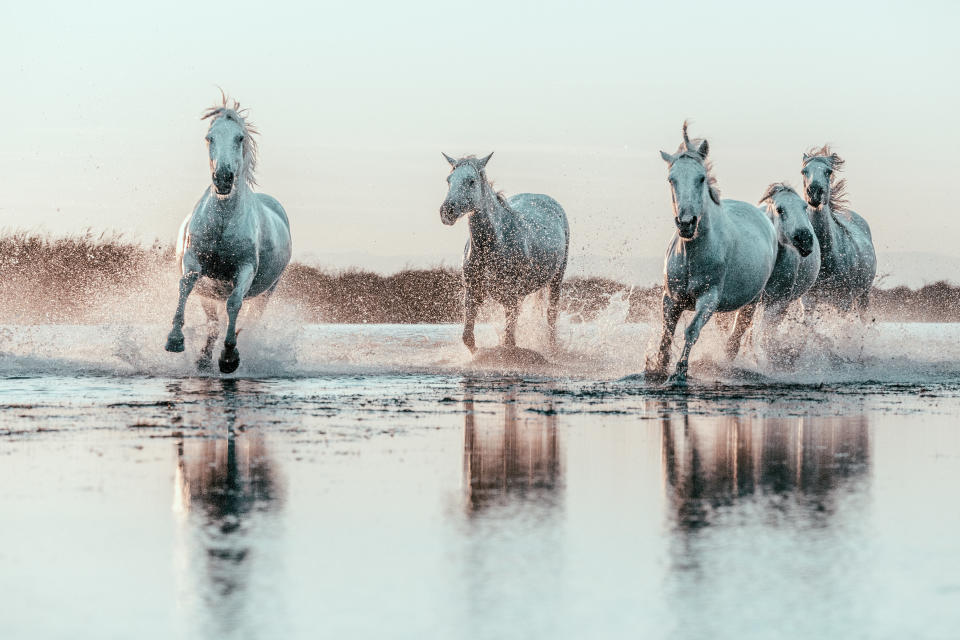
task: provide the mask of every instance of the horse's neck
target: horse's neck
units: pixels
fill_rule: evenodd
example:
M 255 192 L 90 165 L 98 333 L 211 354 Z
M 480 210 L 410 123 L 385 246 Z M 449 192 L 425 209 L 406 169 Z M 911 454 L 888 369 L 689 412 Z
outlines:
M 815 234 L 820 244 L 821 253 L 828 253 L 832 251 L 836 242 L 836 236 L 838 232 L 838 225 L 829 206 L 829 201 L 825 200 L 819 209 L 813 209 L 811 219 Z
M 210 190 L 211 196 L 205 212 L 207 220 L 206 227 L 210 235 L 217 237 L 222 236 L 227 227 L 248 209 L 249 200 L 254 197 L 252 191 L 245 185 L 237 187 L 235 191 L 229 198 L 223 199 L 217 198 L 211 186 Z
M 478 251 L 495 250 L 505 244 L 508 222 L 508 218 L 511 214 L 503 205 L 493 192 L 489 185 L 485 185 L 482 208 L 470 217 L 471 242 Z

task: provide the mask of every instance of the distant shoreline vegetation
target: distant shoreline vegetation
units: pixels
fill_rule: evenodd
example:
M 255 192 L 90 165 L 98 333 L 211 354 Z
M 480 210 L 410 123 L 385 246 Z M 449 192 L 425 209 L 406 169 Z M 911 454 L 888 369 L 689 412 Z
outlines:
M 119 235 L 87 233 L 60 237 L 22 232 L 0 234 L 0 324 L 80 323 L 168 323 L 173 312 L 178 276 L 173 247 L 159 242 L 148 246 Z M 451 268 L 409 269 L 385 276 L 360 269 L 330 270 L 294 261 L 285 274 L 275 297 L 276 303 L 294 308 L 303 321 L 319 323 L 455 323 L 461 320 L 462 286 L 459 271 Z M 661 287 L 632 287 L 607 278 L 578 277 L 565 280 L 561 309 L 575 321 L 592 321 L 605 310 L 613 299 L 629 305 L 626 321 L 658 323 Z M 871 310 L 878 321 L 925 322 L 960 322 L 960 286 L 941 281 L 916 289 L 900 286 L 888 289 L 873 288 Z

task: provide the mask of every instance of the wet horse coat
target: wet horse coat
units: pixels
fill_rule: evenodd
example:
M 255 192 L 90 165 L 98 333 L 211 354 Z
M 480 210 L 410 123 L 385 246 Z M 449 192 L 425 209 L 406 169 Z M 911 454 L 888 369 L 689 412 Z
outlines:
M 236 321 L 244 300 L 258 296 L 269 298 L 291 258 L 291 237 L 287 215 L 277 200 L 265 194 L 253 192 L 256 158 L 255 129 L 246 122 L 236 103 L 229 108 L 225 98 L 223 105 L 208 110 L 202 118 L 211 120 L 207 137 L 212 183 L 205 191 L 191 215 L 185 219 L 180 229 L 177 250 L 181 268 L 178 304 L 166 345 L 167 351 L 180 352 L 184 350 L 183 324 L 186 301 L 195 286 L 204 299 L 202 304 L 208 320 L 208 336 L 198 364 L 201 369 L 209 368 L 218 330 L 217 300 L 225 300 L 228 317 L 227 333 L 219 362 L 220 372 L 231 373 L 239 366 Z
M 464 299 L 464 321 L 463 342 L 473 353 L 476 349 L 474 334 L 475 320 L 481 304 L 488 297 L 502 304 L 506 315 L 504 346 L 515 347 L 515 330 L 520 305 L 524 297 L 545 287 L 549 290 L 547 317 L 551 342 L 555 344 L 557 315 L 562 281 L 567 263 L 569 243 L 569 228 L 565 212 L 558 202 L 546 195 L 525 193 L 506 198 L 493 190 L 486 177 L 485 167 L 492 154 L 482 159 L 471 157 L 455 159 L 443 154 L 453 169 L 448 179 L 449 190 L 440 210 L 442 223 L 451 225 L 464 215 L 469 216 L 470 236 L 465 247 L 463 263 Z
M 678 383 L 685 383 L 691 350 L 703 327 L 714 313 L 738 310 L 737 326 L 749 325 L 755 305 L 772 273 L 777 255 L 777 237 L 773 224 L 763 211 L 749 203 L 732 200 L 721 200 L 707 160 L 709 146 L 706 140 L 689 140 L 684 122 L 683 141 L 676 154 L 660 153 L 668 166 L 676 232 L 667 250 L 664 270 L 663 329 L 657 354 L 647 362 L 647 378 L 657 380 L 665 377 L 675 328 L 683 310 L 694 310 L 694 315 L 685 332 L 685 343 L 672 380 Z
M 814 312 L 818 304 L 825 303 L 845 312 L 855 309 L 859 312 L 862 320 L 869 305 L 869 295 L 877 272 L 877 259 L 870 228 L 865 219 L 845 206 L 845 180 L 837 180 L 837 175 L 843 166 L 844 160 L 825 146 L 803 155 L 802 173 L 809 213 L 821 250 L 821 265 L 817 280 L 803 299 L 805 312 Z

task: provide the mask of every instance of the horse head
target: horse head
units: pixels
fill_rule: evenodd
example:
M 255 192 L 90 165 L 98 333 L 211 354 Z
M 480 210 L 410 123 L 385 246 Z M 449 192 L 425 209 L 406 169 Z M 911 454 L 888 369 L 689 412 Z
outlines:
M 206 137 L 211 175 L 211 179 L 215 194 L 221 199 L 230 197 L 238 184 L 255 184 L 252 173 L 256 163 L 256 145 L 253 135 L 257 131 L 246 122 L 238 103 L 234 102 L 229 108 L 225 97 L 222 105 L 208 109 L 201 118 L 211 120 Z
M 690 139 L 687 134 L 687 122 L 683 124 L 683 141 L 675 154 L 670 154 L 661 150 L 661 156 L 669 167 L 668 180 L 671 190 L 674 219 L 680 237 L 687 240 L 695 237 L 709 201 L 719 205 L 721 200 L 707 158 L 709 151 L 709 145 L 706 139 Z
M 471 156 L 455 159 L 444 153 L 444 157 L 453 169 L 447 178 L 448 185 L 448 193 L 440 208 L 441 221 L 446 225 L 453 225 L 461 217 L 479 210 L 482 206 L 486 178 L 484 168 L 494 153 L 492 153 L 481 159 Z
M 780 245 L 793 245 L 802 257 L 807 257 L 812 253 L 816 238 L 812 224 L 806 212 L 807 208 L 807 203 L 793 188 L 784 183 L 774 183 L 769 186 L 760 200 L 760 204 L 766 204 L 768 213 L 778 233 Z
M 831 150 L 827 144 L 820 148 L 803 154 L 802 165 L 802 171 L 805 197 L 810 206 L 816 209 L 826 202 L 831 205 L 831 209 L 840 209 L 839 199 L 842 195 L 844 183 L 842 180 L 837 183 L 836 178 L 844 163 L 843 159 Z

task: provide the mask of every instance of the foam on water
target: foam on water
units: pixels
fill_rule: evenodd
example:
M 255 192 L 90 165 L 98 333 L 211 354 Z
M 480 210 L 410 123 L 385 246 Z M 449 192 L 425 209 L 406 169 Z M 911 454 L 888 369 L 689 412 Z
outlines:
M 804 384 L 866 382 L 915 384 L 960 381 L 960 324 L 877 323 L 866 325 L 827 315 L 811 332 L 798 324 L 784 330 L 780 340 L 791 344 L 797 354 L 789 367 L 775 366 L 748 333 L 741 354 L 731 363 L 722 356 L 727 333 L 712 321 L 704 330 L 691 362 L 691 378 L 699 383 L 768 384 Z M 396 372 L 453 374 L 482 371 L 460 342 L 461 325 L 359 325 L 301 324 L 292 313 L 279 309 L 268 313 L 257 323 L 247 322 L 238 337 L 242 364 L 235 377 L 307 377 L 336 374 L 368 374 Z M 187 350 L 176 355 L 163 351 L 167 325 L 118 323 L 94 325 L 11 325 L 0 327 L 0 376 L 87 375 L 187 377 L 198 375 L 195 364 L 205 329 L 195 323 L 186 326 Z M 606 311 L 592 322 L 577 322 L 569 317 L 560 317 L 558 349 L 549 351 L 540 300 L 535 300 L 521 317 L 517 343 L 545 353 L 550 365 L 518 367 L 512 372 L 539 376 L 610 380 L 631 376 L 641 383 L 645 359 L 658 338 L 659 326 L 625 322 L 627 305 L 625 296 L 613 300 Z M 502 321 L 494 312 L 476 329 L 479 346 L 496 346 Z M 688 317 L 685 313 L 678 329 L 672 362 L 676 361 Z

